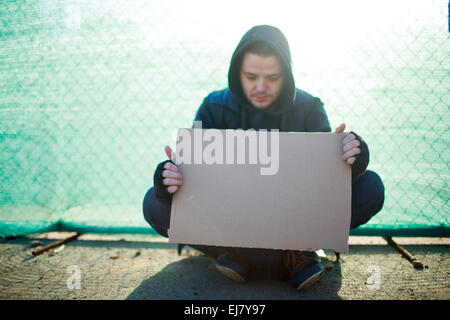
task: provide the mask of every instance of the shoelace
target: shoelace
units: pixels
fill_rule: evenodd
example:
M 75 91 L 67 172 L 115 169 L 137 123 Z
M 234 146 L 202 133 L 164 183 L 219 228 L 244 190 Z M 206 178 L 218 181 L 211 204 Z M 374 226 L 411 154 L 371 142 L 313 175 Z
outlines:
M 288 270 L 290 274 L 293 274 L 296 269 L 307 261 L 307 255 L 304 253 L 298 251 L 294 251 L 290 250 L 288 251 L 287 251 L 284 257 L 284 263 Z
M 314 251 L 302 251 L 288 250 L 284 256 L 284 263 L 288 270 L 291 275 L 297 270 L 297 268 L 306 263 L 310 260 L 314 260 L 320 263 L 320 257 L 319 259 Z

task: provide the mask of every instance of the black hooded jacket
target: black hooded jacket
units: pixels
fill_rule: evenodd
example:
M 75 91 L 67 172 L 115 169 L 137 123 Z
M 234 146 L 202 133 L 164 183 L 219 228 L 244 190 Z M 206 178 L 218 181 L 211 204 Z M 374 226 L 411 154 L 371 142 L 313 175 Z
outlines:
M 232 56 L 228 76 L 228 88 L 210 93 L 204 100 L 196 113 L 195 121 L 202 121 L 202 128 L 207 129 L 213 128 L 218 129 L 269 129 L 277 129 L 282 132 L 331 132 L 331 128 L 321 100 L 296 87 L 292 71 L 290 50 L 287 39 L 278 28 L 266 25 L 252 27 L 241 39 Z M 240 70 L 243 56 L 247 48 L 256 41 L 262 41 L 270 45 L 278 55 L 284 72 L 284 77 L 283 87 L 278 99 L 269 107 L 265 109 L 257 109 L 250 103 L 243 92 L 240 80 Z M 369 153 L 366 143 L 358 135 L 353 132 L 361 144 L 361 151 L 352 166 L 352 182 L 355 182 L 366 169 L 369 161 Z M 161 193 L 169 196 L 165 189 Z
M 232 56 L 228 76 L 228 88 L 213 92 L 205 98 L 196 115 L 195 120 L 202 121 L 202 128 L 235 129 L 278 129 L 282 132 L 330 132 L 331 130 L 326 113 L 320 100 L 301 90 L 296 88 L 291 66 L 291 57 L 288 42 L 280 30 L 274 27 L 264 25 L 252 28 L 242 38 Z M 268 109 L 257 109 L 248 101 L 243 92 L 240 80 L 240 69 L 243 55 L 248 47 L 256 41 L 263 41 L 269 44 L 277 53 L 283 68 L 285 78 L 279 98 Z

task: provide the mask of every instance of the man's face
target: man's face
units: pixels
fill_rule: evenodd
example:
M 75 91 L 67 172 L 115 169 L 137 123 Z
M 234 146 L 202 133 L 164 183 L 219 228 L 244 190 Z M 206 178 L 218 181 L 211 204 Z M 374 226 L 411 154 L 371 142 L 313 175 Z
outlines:
M 240 72 L 240 79 L 243 91 L 248 100 L 252 103 L 253 106 L 259 109 L 264 109 L 270 106 L 278 97 L 282 88 L 284 79 L 280 62 L 277 56 L 262 56 L 248 52 L 244 55 Z

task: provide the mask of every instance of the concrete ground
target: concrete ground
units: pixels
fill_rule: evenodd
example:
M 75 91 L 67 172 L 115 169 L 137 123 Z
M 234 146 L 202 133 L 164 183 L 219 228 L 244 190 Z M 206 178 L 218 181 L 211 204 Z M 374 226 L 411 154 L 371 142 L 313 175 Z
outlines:
M 71 233 L 47 233 L 12 239 L 0 239 L 0 299 L 53 299 L 78 300 L 134 299 L 164 300 L 168 299 L 201 300 L 229 299 L 238 300 L 300 300 L 307 299 L 421 300 L 450 299 L 450 259 L 450 238 L 393 238 L 423 263 L 424 269 L 416 269 L 392 247 L 379 237 L 350 237 L 350 249 L 348 253 L 342 253 L 340 262 L 331 262 L 335 258 L 333 252 L 325 250 L 327 258 L 323 259 L 327 271 L 317 284 L 305 292 L 299 293 L 286 282 L 261 272 L 253 275 L 246 284 L 237 284 L 217 272 L 213 260 L 193 250 L 184 250 L 181 256 L 176 253 L 176 245 L 168 243 L 167 239 L 154 235 L 100 235 L 84 234 L 77 239 L 36 256 L 31 255 L 31 251 L 65 237 Z

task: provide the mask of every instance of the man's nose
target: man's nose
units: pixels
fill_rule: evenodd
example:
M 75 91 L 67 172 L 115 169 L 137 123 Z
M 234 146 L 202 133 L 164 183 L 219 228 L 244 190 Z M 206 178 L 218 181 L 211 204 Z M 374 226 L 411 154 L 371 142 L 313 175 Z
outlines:
M 256 90 L 259 92 L 264 92 L 266 89 L 266 84 L 264 80 L 265 79 L 258 79 L 257 83 L 256 84 Z

